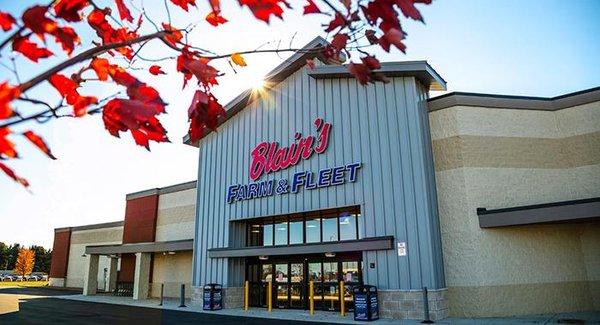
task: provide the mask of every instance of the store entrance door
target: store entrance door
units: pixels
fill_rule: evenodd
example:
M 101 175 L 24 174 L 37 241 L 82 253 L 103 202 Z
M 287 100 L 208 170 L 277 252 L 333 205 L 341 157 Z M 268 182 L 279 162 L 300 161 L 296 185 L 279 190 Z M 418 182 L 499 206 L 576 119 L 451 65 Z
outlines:
M 246 277 L 250 285 L 250 306 L 257 307 L 267 307 L 267 286 L 271 281 L 273 285 L 273 296 L 272 298 L 273 308 L 288 309 L 308 309 L 309 293 L 309 281 L 314 281 L 314 290 L 315 310 L 338 311 L 340 307 L 340 299 L 344 299 L 347 310 L 353 310 L 352 288 L 362 283 L 361 259 L 344 257 L 334 258 L 325 258 L 310 256 L 290 256 L 287 260 L 257 261 L 251 257 L 247 259 Z M 340 292 L 340 281 L 345 283 L 344 293 Z

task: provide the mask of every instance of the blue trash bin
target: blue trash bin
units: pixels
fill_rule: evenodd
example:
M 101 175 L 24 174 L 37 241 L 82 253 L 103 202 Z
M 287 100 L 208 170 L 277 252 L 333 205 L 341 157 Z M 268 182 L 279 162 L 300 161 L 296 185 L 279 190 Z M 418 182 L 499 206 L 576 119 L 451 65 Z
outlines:
M 367 285 L 360 285 L 353 288 L 354 314 L 354 320 L 361 321 L 371 321 L 379 319 L 378 304 L 378 298 L 377 289 L 375 286 Z
M 222 309 L 222 286 L 219 284 L 206 284 L 203 289 L 203 310 L 218 310 Z

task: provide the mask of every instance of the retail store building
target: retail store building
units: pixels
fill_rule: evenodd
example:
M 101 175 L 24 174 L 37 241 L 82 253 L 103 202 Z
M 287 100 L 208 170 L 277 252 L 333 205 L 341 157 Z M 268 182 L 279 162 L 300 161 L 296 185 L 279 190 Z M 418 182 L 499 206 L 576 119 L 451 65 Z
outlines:
M 381 71 L 390 81 L 362 86 L 343 67 L 317 56 L 315 69 L 306 68 L 306 59 L 316 57 L 305 50 L 291 57 L 265 77 L 266 89 L 244 92 L 226 106 L 227 116 L 220 121 L 218 132 L 207 132 L 198 143 L 187 143 L 199 149 L 198 182 L 186 197 L 186 206 L 195 206 L 195 218 L 165 231 L 185 232 L 185 238 L 159 238 L 143 238 L 87 245 L 85 253 L 117 257 L 132 253 L 122 247 L 137 247 L 134 264 L 144 264 L 139 247 L 153 246 L 145 251 L 154 261 L 166 251 L 157 242 L 185 241 L 188 270 L 181 281 L 191 284 L 191 299 L 200 300 L 204 283 L 223 284 L 225 308 L 242 307 L 244 282 L 250 282 L 250 305 L 260 308 L 266 306 L 266 286 L 272 282 L 275 308 L 308 309 L 308 281 L 315 281 L 316 308 L 337 311 L 343 298 L 351 309 L 351 291 L 340 292 L 341 280 L 348 286 L 368 284 L 377 286 L 382 317 L 421 319 L 423 315 L 422 288 L 429 289 L 429 307 L 432 318 L 502 316 L 600 310 L 600 88 L 549 98 L 453 93 L 429 99 L 430 90 L 445 90 L 445 80 L 425 61 L 382 63 Z M 115 231 L 127 232 L 129 211 L 122 226 L 111 224 Z M 305 47 L 310 50 L 326 43 L 319 37 Z M 69 285 L 68 272 L 56 273 L 57 282 L 64 281 Z M 80 259 L 84 249 L 71 243 L 70 247 Z M 71 242 L 79 232 L 94 230 L 71 228 Z M 62 229 L 57 229 L 54 245 L 61 244 Z M 160 189 L 156 222 L 161 225 Z M 142 227 L 136 220 L 130 227 Z

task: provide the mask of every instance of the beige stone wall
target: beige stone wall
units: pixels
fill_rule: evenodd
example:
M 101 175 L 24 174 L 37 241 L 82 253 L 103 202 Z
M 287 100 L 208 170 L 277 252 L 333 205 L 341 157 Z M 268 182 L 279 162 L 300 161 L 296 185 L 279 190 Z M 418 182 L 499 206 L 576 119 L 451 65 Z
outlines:
M 85 253 L 85 246 L 98 245 L 120 244 L 122 242 L 123 226 L 118 227 L 84 230 L 78 231 L 74 230 L 71 235 L 66 284 L 67 287 L 75 287 L 79 288 L 83 287 L 84 277 L 88 257 L 81 256 Z M 108 270 L 110 261 L 108 257 L 104 256 L 100 256 L 99 260 L 98 277 L 98 288 L 104 290 L 106 285 L 104 275 L 104 268 Z
M 156 241 L 169 241 L 187 239 L 194 239 L 196 192 L 196 188 L 172 193 L 161 194 L 159 198 L 156 233 Z
M 180 297 L 180 285 L 185 283 L 186 298 L 190 298 L 193 290 L 191 286 L 192 266 L 192 251 L 187 252 L 178 252 L 174 255 L 165 255 L 158 253 L 154 253 L 154 259 L 152 279 L 150 289 L 150 297 L 160 297 L 160 285 L 164 283 L 164 297 Z
M 490 209 L 594 197 L 600 197 L 600 102 L 554 111 L 542 111 L 455 106 L 430 113 L 446 279 L 451 316 L 500 316 L 600 309 L 600 225 L 599 221 L 575 224 L 536 225 L 489 229 L 480 229 L 475 208 L 484 207 Z

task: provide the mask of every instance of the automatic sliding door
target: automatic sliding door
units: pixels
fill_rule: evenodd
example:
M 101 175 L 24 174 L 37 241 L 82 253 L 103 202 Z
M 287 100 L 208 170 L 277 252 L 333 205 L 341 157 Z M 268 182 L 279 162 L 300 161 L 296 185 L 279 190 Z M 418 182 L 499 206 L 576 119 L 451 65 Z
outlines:
M 286 263 L 284 264 L 275 264 L 275 291 L 276 299 L 275 303 L 277 308 L 289 308 L 288 291 L 289 287 L 288 282 L 288 264 Z
M 339 310 L 339 299 L 340 297 L 338 275 L 339 277 L 338 262 L 323 262 L 323 309 L 332 311 Z
M 322 270 L 322 263 L 318 262 L 308 263 L 308 280 L 314 282 L 314 309 L 323 309 L 323 286 L 322 279 L 323 281 Z
M 290 263 L 290 308 L 304 308 L 304 279 L 304 267 L 303 263 Z

